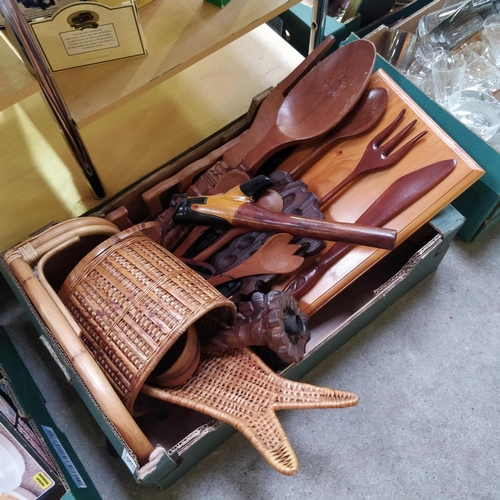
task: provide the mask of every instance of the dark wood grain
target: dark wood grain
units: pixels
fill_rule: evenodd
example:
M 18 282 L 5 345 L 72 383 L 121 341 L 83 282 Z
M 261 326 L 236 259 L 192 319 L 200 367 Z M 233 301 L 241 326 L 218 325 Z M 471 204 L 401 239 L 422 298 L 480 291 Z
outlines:
M 302 176 L 307 169 L 311 166 L 322 156 L 331 149 L 334 144 L 346 139 L 353 138 L 366 132 L 379 121 L 386 109 L 388 101 L 388 90 L 381 87 L 376 87 L 365 91 L 365 92 L 352 111 L 329 133 L 324 137 L 309 141 L 299 145 L 295 149 L 280 166 L 279 169 L 290 173 L 291 177 L 296 179 Z
M 232 217 L 231 222 L 234 227 L 246 227 L 262 231 L 285 232 L 297 236 L 316 238 L 332 241 L 341 241 L 355 244 L 387 249 L 393 249 L 395 245 L 396 231 L 345 223 L 330 222 L 314 219 L 296 217 L 291 215 L 263 210 L 252 203 L 246 203 L 241 205 Z
M 436 186 L 453 171 L 456 165 L 456 160 L 443 160 L 405 175 L 396 181 L 358 218 L 356 223 L 372 226 L 384 226 L 397 215 L 405 210 Z M 324 272 L 328 269 L 343 255 L 354 246 L 346 243 L 335 243 L 328 251 L 317 258 L 314 263 L 303 270 L 286 286 L 285 290 L 296 298 L 299 299 L 313 287 Z

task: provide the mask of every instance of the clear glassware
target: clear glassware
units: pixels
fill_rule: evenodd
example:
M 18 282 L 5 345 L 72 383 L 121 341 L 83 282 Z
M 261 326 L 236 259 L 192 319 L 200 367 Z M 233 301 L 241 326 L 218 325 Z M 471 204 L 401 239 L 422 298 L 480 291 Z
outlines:
M 495 14 L 488 17 L 484 22 L 482 35 L 490 47 L 495 60 L 496 65 L 500 67 L 500 14 Z
M 420 64 L 430 69 L 434 61 L 445 58 L 449 56 L 449 52 L 441 47 L 435 47 L 423 45 L 419 45 L 415 53 L 415 59 Z
M 382 56 L 394 67 L 399 71 L 404 74 L 410 65 L 414 57 L 414 55 L 418 45 L 418 37 L 414 34 L 400 30 L 393 30 L 389 30 L 385 45 L 382 52 Z
M 500 127 L 500 103 L 490 94 L 485 92 L 474 90 L 461 90 L 451 95 L 448 100 L 448 109 L 452 114 L 478 136 L 487 142 L 497 132 Z
M 423 65 L 421 65 L 418 61 L 414 60 L 408 69 L 405 76 L 412 83 L 423 92 L 425 93 L 425 89 L 429 78 L 431 75 L 431 70 Z
M 463 85 L 465 70 L 465 61 L 461 58 L 450 56 L 446 58 L 437 60 L 432 64 L 432 76 L 435 100 L 441 106 L 446 108 L 448 103 L 448 98 L 453 94 L 463 89 Z
M 465 60 L 466 65 L 464 79 L 464 89 L 472 89 L 493 92 L 500 88 L 500 70 L 493 64 L 488 56 L 490 51 L 487 45 L 483 42 L 477 42 L 462 49 L 456 56 Z
M 418 61 L 414 60 L 408 69 L 405 75 L 408 80 L 420 90 L 426 94 L 430 98 L 434 100 L 435 98 L 433 86 L 432 73 L 431 69 L 425 66 L 421 65 Z
M 443 21 L 456 12 L 461 5 L 468 0 L 459 0 L 461 1 L 456 1 L 438 10 L 422 16 L 418 22 L 417 31 L 417 36 L 422 37 L 429 33 L 435 28 Z
M 485 19 L 500 10 L 500 0 L 468 0 L 458 6 L 456 10 L 431 30 L 420 38 L 420 44 L 424 51 L 426 46 L 435 47 L 441 47 L 446 50 L 450 51 L 481 30 Z

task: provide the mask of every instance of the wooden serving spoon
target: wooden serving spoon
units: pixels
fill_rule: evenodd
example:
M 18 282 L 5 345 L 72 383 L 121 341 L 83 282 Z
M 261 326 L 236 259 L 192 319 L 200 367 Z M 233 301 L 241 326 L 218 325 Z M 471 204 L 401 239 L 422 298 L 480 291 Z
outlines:
M 283 102 L 273 124 L 264 136 L 252 133 L 252 126 L 241 141 L 223 155 L 223 162 L 230 167 L 234 168 L 239 165 L 253 177 L 262 163 L 277 151 L 287 146 L 317 137 L 326 133 L 340 122 L 353 108 L 365 90 L 372 72 L 376 54 L 375 46 L 367 40 L 359 40 L 345 45 L 330 55 L 306 74 L 290 91 Z
M 300 81 L 316 66 L 324 55 L 332 46 L 335 41 L 334 37 L 330 35 L 320 44 L 284 79 L 278 84 L 264 100 L 260 106 L 249 129 L 246 134 L 250 136 L 243 145 L 234 144 L 231 149 L 223 153 L 224 159 L 230 161 L 230 166 L 234 167 L 239 164 L 243 155 L 248 151 L 248 145 L 254 145 L 260 142 L 268 132 L 271 127 L 275 124 L 277 116 L 287 96 L 296 85 Z
M 266 116 L 266 110 L 258 112 L 258 122 L 270 124 L 264 135 L 260 126 L 255 133 L 253 124 L 245 135 L 234 147 L 224 153 L 222 159 L 210 168 L 187 189 L 187 194 L 191 196 L 200 196 L 218 194 L 214 187 L 221 176 L 234 169 L 242 170 L 251 178 L 255 176 L 263 162 L 285 147 L 316 138 L 325 134 L 339 123 L 352 109 L 360 99 L 368 84 L 375 61 L 376 52 L 375 47 L 370 41 L 358 40 L 341 47 L 308 72 L 290 91 L 284 99 L 277 113 L 273 115 L 273 120 Z
M 286 77 L 269 93 L 261 104 L 251 126 L 252 133 L 256 142 L 265 135 L 275 120 L 278 112 L 287 94 L 306 73 L 311 70 L 331 47 L 335 40 L 333 36 L 329 36 L 319 45 Z M 249 131 L 244 131 L 243 133 L 213 151 L 206 156 L 188 165 L 175 175 L 161 182 L 145 192 L 142 196 L 152 218 L 156 217 L 162 212 L 163 208 L 160 198 L 164 192 L 176 187 L 177 192 L 185 192 L 196 176 L 216 163 L 229 150 L 236 147 L 241 140 Z M 239 154 L 237 150 L 231 154 Z
M 300 247 L 300 245 L 290 243 L 292 235 L 285 233 L 278 233 L 269 238 L 256 252 L 241 264 L 223 273 L 208 280 L 214 287 L 242 277 L 265 274 L 283 274 L 290 273 L 298 269 L 304 260 L 301 256 L 293 255 Z
M 299 145 L 279 167 L 279 169 L 290 173 L 293 179 L 299 179 L 305 172 L 309 168 L 337 142 L 355 137 L 367 131 L 379 121 L 387 108 L 389 93 L 386 88 L 376 87 L 365 91 L 363 95 L 352 111 L 342 121 L 337 127 L 324 137 L 311 141 Z

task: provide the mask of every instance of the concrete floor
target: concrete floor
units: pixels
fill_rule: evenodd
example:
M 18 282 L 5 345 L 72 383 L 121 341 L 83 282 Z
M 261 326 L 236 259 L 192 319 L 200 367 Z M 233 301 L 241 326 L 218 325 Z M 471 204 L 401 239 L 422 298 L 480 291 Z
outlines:
M 434 499 L 500 499 L 500 406 L 498 402 L 500 391 L 500 230 L 499 226 L 474 245 L 455 240 L 438 269 L 304 378 L 309 383 L 352 391 L 361 397 L 358 407 L 340 410 L 315 410 L 280 412 L 279 417 L 299 459 L 299 473 L 293 477 L 284 477 L 273 471 L 241 435 L 237 434 L 166 491 L 156 491 L 135 484 L 123 463 L 108 454 L 102 433 L 71 386 L 65 382 L 54 362 L 36 340 L 36 334 L 4 283 L 0 285 L 0 322 L 10 334 L 40 387 L 44 388 L 48 407 L 61 430 L 66 433 L 105 500 L 174 499 L 302 499 L 307 498 L 364 499 Z

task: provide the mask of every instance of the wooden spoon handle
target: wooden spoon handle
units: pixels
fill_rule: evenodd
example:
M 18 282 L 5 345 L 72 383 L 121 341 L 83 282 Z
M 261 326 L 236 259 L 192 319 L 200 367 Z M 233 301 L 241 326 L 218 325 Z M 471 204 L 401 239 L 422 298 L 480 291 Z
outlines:
M 245 155 L 242 159 L 241 164 L 250 177 L 254 177 L 256 174 L 260 166 L 276 152 L 288 145 L 298 142 L 291 139 L 287 136 L 281 133 L 277 127 L 274 127 L 269 130 L 268 134 Z
M 323 255 L 297 274 L 293 279 L 286 287 L 284 291 L 290 294 L 295 298 L 298 299 L 302 297 L 311 290 L 321 277 L 341 256 L 355 246 L 345 243 L 336 243 Z
M 230 242 L 237 237 L 249 231 L 248 229 L 242 228 L 232 228 L 229 229 L 215 241 L 207 247 L 194 257 L 194 260 L 201 261 L 205 261 L 225 245 Z
M 264 210 L 250 203 L 245 203 L 238 208 L 229 222 L 235 227 L 245 227 L 250 229 L 275 232 L 279 231 L 297 236 L 324 239 L 330 241 L 339 241 L 388 249 L 393 249 L 395 244 L 396 232 L 392 230 L 358 225 L 350 223 L 330 222 L 322 220 L 298 217 L 291 215 Z
M 183 241 L 179 245 L 173 252 L 174 256 L 181 258 L 198 239 L 210 226 L 195 226 Z
M 318 204 L 320 209 L 328 203 L 339 193 L 350 183 L 359 175 L 356 171 L 353 171 L 320 199 Z

